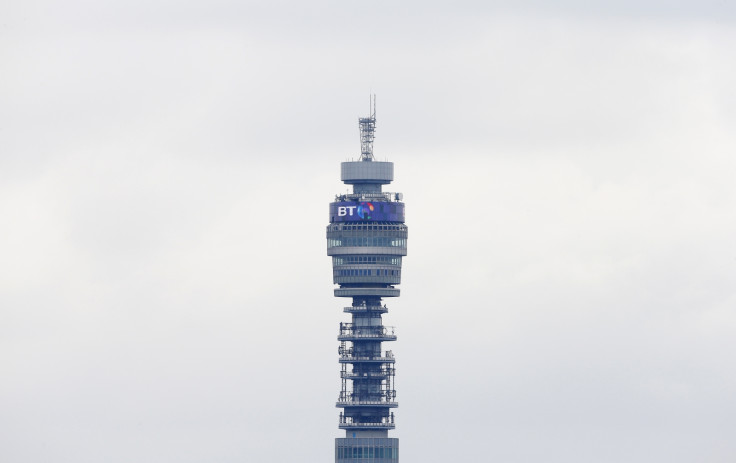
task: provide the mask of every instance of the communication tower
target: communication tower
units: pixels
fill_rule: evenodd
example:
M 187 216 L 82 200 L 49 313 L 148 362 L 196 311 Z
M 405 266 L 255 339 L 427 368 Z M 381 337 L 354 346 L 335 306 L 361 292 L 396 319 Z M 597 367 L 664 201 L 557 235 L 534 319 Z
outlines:
M 351 316 L 351 321 L 340 323 L 338 336 L 341 388 L 336 406 L 342 409 L 339 415 L 339 428 L 346 431 L 345 437 L 336 439 L 335 453 L 336 463 L 367 461 L 375 463 L 398 463 L 398 438 L 388 438 L 388 431 L 395 428 L 394 409 L 398 407 L 394 385 L 395 359 L 391 350 L 383 350 L 382 342 L 396 341 L 395 328 L 383 325 L 382 316 L 389 311 L 382 298 L 399 297 L 402 259 L 407 253 L 407 230 L 401 193 L 383 192 L 382 188 L 393 180 L 393 162 L 376 162 L 372 154 L 375 128 L 375 96 L 370 105 L 370 117 L 359 119 L 361 142 L 360 160 L 341 163 L 341 180 L 352 187 L 352 193 L 338 195 L 330 205 L 329 224 L 327 228 L 327 254 L 332 257 L 334 292 L 335 297 L 350 298 L 352 304 L 343 310 Z

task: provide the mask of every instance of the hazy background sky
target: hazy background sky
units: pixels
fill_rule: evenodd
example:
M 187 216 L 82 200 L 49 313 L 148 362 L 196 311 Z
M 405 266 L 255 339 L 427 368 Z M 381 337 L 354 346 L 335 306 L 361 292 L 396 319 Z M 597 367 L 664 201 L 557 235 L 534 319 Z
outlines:
M 346 300 L 334 299 L 324 235 L 329 201 L 340 191 L 339 162 L 359 155 L 357 117 L 367 115 L 369 91 L 378 93 L 377 158 L 396 162 L 396 182 L 387 190 L 404 192 L 410 233 L 401 298 L 390 302 L 386 325 L 397 325 L 397 426 L 402 462 L 729 463 L 736 461 L 736 212 L 736 5 L 729 1 L 390 2 L 316 1 L 11 1 L 0 3 L 0 461 L 6 463 L 333 462 L 339 383 L 336 334 Z

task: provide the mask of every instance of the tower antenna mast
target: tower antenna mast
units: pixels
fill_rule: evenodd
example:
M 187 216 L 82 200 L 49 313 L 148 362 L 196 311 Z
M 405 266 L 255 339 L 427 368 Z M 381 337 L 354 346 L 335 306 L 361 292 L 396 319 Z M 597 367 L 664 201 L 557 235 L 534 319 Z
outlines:
M 369 95 L 369 117 L 363 118 L 359 118 L 360 135 L 361 143 L 361 161 L 366 161 L 370 162 L 375 160 L 373 153 L 373 145 L 376 122 L 376 97 L 374 93 L 373 95 Z

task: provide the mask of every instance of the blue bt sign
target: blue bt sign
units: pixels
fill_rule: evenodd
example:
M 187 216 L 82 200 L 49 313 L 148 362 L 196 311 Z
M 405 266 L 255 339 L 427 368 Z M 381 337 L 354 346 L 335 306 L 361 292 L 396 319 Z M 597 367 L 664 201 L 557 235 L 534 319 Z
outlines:
M 330 204 L 330 222 L 380 221 L 404 223 L 404 204 L 397 202 L 366 202 L 335 202 Z

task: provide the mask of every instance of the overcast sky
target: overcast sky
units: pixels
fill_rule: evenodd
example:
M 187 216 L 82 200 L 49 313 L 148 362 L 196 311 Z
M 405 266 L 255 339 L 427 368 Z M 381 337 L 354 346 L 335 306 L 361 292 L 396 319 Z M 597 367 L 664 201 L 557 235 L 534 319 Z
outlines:
M 733 463 L 736 459 L 736 85 L 736 5 L 729 1 L 398 2 L 394 1 L 86 1 L 10 0 L 0 4 L 0 460 L 4 463 L 71 463 L 328 462 L 334 459 L 339 383 L 336 336 L 347 300 L 335 299 L 325 241 L 328 202 L 347 188 L 339 181 L 339 162 L 359 156 L 357 117 L 367 115 L 369 92 L 377 93 L 376 157 L 395 162 L 395 182 L 387 190 L 404 192 L 410 232 L 401 298 L 390 301 L 385 323 L 397 327 L 397 421 L 402 463 L 479 462 L 528 463 Z

